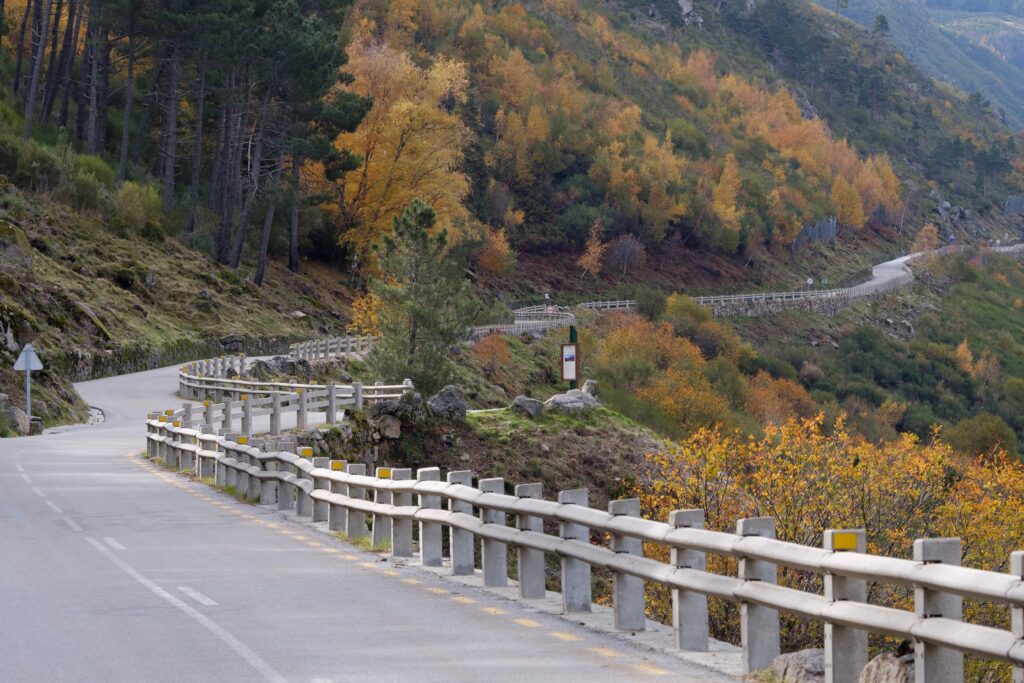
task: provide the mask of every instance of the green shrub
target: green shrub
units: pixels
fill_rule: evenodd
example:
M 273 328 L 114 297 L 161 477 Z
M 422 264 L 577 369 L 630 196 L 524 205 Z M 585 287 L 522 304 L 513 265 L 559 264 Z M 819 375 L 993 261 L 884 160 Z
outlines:
M 12 133 L 20 132 L 21 125 L 21 121 L 20 117 L 13 107 L 8 102 L 0 101 L 0 130 Z
M 22 144 L 18 158 L 18 165 L 14 180 L 19 187 L 41 190 L 55 188 L 61 180 L 61 161 L 57 154 L 50 148 L 39 144 L 32 139 Z
M 1017 437 L 1013 430 L 1001 417 L 987 413 L 981 413 L 974 417 L 962 420 L 945 432 L 945 438 L 955 450 L 968 457 L 991 454 L 998 449 L 1003 449 L 1011 456 L 1017 456 Z
M 635 290 L 633 298 L 636 300 L 636 309 L 638 313 L 653 322 L 657 322 L 666 311 L 667 303 L 667 298 L 664 293 L 649 287 L 639 287 Z
M 91 174 L 98 182 L 109 188 L 113 188 L 116 178 L 116 174 L 109 164 L 100 157 L 91 155 L 79 154 L 75 156 L 74 167 L 76 175 L 87 173 Z
M 113 208 L 111 218 L 111 225 L 121 235 L 138 234 L 157 241 L 163 239 L 164 235 L 162 224 L 163 215 L 160 197 L 155 187 L 127 181 L 118 189 L 113 198 Z
M 10 178 L 14 176 L 18 168 L 18 161 L 22 145 L 21 140 L 15 137 L 6 135 L 0 135 L 0 174 L 4 175 Z
M 75 208 L 82 211 L 95 211 L 100 207 L 102 198 L 102 189 L 99 180 L 90 172 L 76 172 L 70 192 L 71 203 Z

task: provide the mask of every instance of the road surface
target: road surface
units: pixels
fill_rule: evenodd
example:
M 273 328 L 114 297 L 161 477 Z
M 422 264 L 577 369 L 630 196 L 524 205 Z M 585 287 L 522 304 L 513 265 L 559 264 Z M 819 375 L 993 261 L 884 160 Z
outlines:
M 397 566 L 260 507 L 242 504 L 210 488 L 147 463 L 136 455 L 144 446 L 144 413 L 176 405 L 176 367 L 77 384 L 85 401 L 104 410 L 106 422 L 36 437 L 0 439 L 0 681 L 520 681 L 733 680 L 668 655 L 654 652 L 471 587 L 456 585 L 416 567 Z

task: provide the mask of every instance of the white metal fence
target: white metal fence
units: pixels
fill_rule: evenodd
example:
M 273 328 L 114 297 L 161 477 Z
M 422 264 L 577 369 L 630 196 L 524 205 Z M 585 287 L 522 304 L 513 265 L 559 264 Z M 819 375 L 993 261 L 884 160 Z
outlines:
M 738 520 L 735 533 L 704 530 L 702 510 L 677 510 L 665 521 L 642 519 L 637 499 L 612 501 L 607 511 L 589 508 L 586 489 L 558 492 L 557 501 L 544 500 L 541 484 L 508 485 L 500 478 L 474 480 L 470 471 L 451 471 L 443 482 L 439 468 L 409 469 L 377 468 L 374 476 L 367 476 L 365 465 L 310 457 L 309 449 L 293 449 L 289 442 L 270 444 L 231 435 L 218 436 L 187 427 L 178 411 L 149 415 L 147 442 L 149 455 L 179 469 L 187 469 L 278 509 L 292 509 L 354 539 L 370 536 L 376 547 L 389 542 L 394 557 L 411 557 L 415 549 L 424 566 L 444 565 L 442 530 L 447 529 L 448 565 L 454 575 L 475 572 L 474 537 L 482 539 L 481 568 L 485 586 L 506 586 L 509 549 L 517 553 L 519 597 L 525 600 L 545 597 L 545 554 L 559 557 L 562 604 L 566 613 L 591 610 L 591 567 L 612 571 L 615 627 L 631 631 L 644 629 L 644 582 L 660 583 L 672 590 L 675 642 L 681 649 L 700 650 L 708 648 L 707 597 L 722 598 L 740 605 L 742 659 L 746 672 L 764 668 L 779 654 L 779 610 L 825 623 L 826 680 L 833 683 L 855 682 L 867 659 L 867 632 L 880 633 L 914 642 L 916 682 L 963 681 L 963 653 L 1013 663 L 1016 682 L 1024 676 L 1024 551 L 1011 554 L 1009 575 L 961 567 L 959 539 L 922 539 L 914 542 L 914 560 L 864 554 L 864 530 L 826 530 L 823 549 L 776 540 L 774 521 L 768 517 Z M 1012 615 L 1010 631 L 962 621 L 962 600 L 966 598 L 1005 605 Z M 866 581 L 913 587 L 915 598 L 914 612 L 866 603 Z M 776 585 L 780 565 L 823 576 L 824 595 Z M 705 572 L 707 553 L 738 559 L 738 575 L 728 576 Z M 668 563 L 644 556 L 643 543 L 666 546 L 672 553 Z M 546 533 L 544 522 L 558 524 L 558 535 Z M 607 547 L 590 542 L 593 537 L 611 538 Z

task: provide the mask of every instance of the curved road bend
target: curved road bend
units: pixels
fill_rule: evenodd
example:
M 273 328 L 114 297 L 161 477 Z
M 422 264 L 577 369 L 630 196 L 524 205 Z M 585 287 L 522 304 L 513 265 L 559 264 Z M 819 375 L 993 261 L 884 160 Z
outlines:
M 0 440 L 0 681 L 518 681 L 733 680 L 667 655 L 657 654 L 472 588 L 462 588 L 416 568 L 398 567 L 255 506 L 241 504 L 207 487 L 156 469 L 134 456 L 144 446 L 144 413 L 181 402 L 172 395 L 178 366 L 84 383 L 76 387 L 88 403 L 105 410 L 106 422 L 37 437 Z

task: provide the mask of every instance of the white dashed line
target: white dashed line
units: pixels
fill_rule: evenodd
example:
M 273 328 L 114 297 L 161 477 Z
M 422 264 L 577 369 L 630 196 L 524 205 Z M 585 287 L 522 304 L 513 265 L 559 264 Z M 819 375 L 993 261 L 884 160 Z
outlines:
M 218 606 L 217 602 L 208 597 L 196 590 L 185 586 L 179 586 L 177 589 L 200 604 L 206 606 Z
M 54 503 L 51 501 L 47 500 L 46 502 L 49 507 L 55 512 L 58 514 L 63 514 L 63 510 Z
M 98 541 L 91 537 L 86 537 L 89 543 L 123 571 L 152 592 L 193 619 L 245 660 L 267 681 L 284 683 L 286 679 L 252 650 L 207 616 L 162 588 L 144 576 Z
M 126 550 L 126 548 L 112 537 L 105 537 L 104 540 L 111 548 L 121 551 Z
M 16 463 L 16 467 L 17 471 L 22 473 L 25 471 L 23 465 L 19 462 L 20 463 Z
M 32 483 L 32 479 L 26 474 L 22 471 L 21 476 L 25 482 L 26 483 L 30 484 Z
M 81 532 L 82 528 L 72 519 L 66 516 L 61 519 L 74 531 L 77 532 Z
M 37 487 L 33 487 L 33 491 L 40 497 L 45 497 L 45 494 L 42 490 Z

